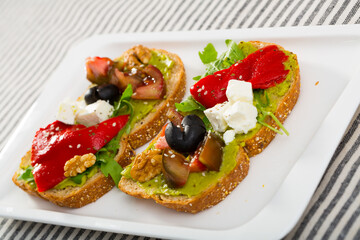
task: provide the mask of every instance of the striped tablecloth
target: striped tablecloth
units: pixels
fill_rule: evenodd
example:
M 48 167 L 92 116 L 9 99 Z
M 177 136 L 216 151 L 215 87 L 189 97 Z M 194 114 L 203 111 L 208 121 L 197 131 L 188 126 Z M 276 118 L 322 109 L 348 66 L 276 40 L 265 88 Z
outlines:
M 71 45 L 92 35 L 114 33 L 175 31 L 252 28 L 262 28 L 292 26 L 360 24 L 360 0 L 346 0 L 342 1 L 332 0 L 282 0 L 226 0 L 222 1 L 194 0 L 181 0 L 177 1 L 163 0 L 137 0 L 133 1 L 101 0 L 0 0 L 0 151 L 23 115 L 35 101 L 41 92 L 44 84 L 69 49 Z M 333 156 L 330 164 L 322 180 L 302 217 L 292 231 L 287 235 L 285 239 L 360 239 L 360 172 L 359 168 L 360 158 L 359 146 L 360 142 L 360 112 L 359 107 Z M 47 238 L 54 239 L 142 239 L 142 237 L 80 229 L 10 219 L 0 218 L 0 239 L 43 239 Z

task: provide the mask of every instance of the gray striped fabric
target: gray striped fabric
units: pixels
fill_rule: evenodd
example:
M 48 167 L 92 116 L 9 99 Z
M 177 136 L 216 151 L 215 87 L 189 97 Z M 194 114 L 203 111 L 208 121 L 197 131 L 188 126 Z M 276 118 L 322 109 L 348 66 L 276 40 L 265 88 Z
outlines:
M 246 1 L 232 0 L 217 1 L 199 0 L 192 1 L 188 0 L 171 1 L 167 0 L 136 0 L 132 1 L 98 0 L 91 1 L 81 0 L 0 0 L 0 7 L 0 151 L 24 114 L 34 102 L 42 90 L 44 84 L 69 49 L 72 44 L 96 34 L 117 33 L 225 29 L 319 25 L 360 24 L 360 0 L 321 0 L 317 1 L 309 0 L 250 0 Z M 360 175 L 359 171 L 360 157 L 359 145 L 360 141 L 360 109 L 358 109 L 334 155 L 329 166 L 308 207 L 296 226 L 285 239 L 360 239 Z M 0 239 L 123 239 L 148 239 L 148 238 L 80 229 L 0 218 Z

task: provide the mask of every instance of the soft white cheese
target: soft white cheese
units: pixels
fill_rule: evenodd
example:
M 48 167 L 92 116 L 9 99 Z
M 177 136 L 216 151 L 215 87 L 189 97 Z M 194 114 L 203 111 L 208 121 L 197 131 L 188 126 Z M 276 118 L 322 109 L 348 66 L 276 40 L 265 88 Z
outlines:
M 230 127 L 234 129 L 236 133 L 246 133 L 257 125 L 256 124 L 257 111 L 256 107 L 251 104 L 247 102 L 236 102 L 229 107 L 228 107 L 224 113 L 224 118 L 226 122 Z
M 77 123 L 82 124 L 86 126 L 92 126 L 97 124 L 110 118 L 114 110 L 113 106 L 107 102 L 102 100 L 98 100 L 98 101 L 94 103 L 87 106 L 77 114 L 75 119 Z
M 253 95 L 252 84 L 248 82 L 237 80 L 230 80 L 227 87 L 226 94 L 229 101 L 217 105 L 204 111 L 205 114 L 209 120 L 214 130 L 218 132 L 226 132 L 223 134 L 223 138 L 226 144 L 227 144 L 234 140 L 236 134 L 245 134 L 256 126 L 257 120 L 257 110 L 253 103 Z
M 220 132 L 224 132 L 228 126 L 224 118 L 224 112 L 227 108 L 228 106 L 228 102 L 226 102 L 224 103 L 218 104 L 211 108 L 205 110 L 204 113 L 210 122 L 214 130 Z
M 235 139 L 235 134 L 236 134 L 234 130 L 230 129 L 230 130 L 225 131 L 224 135 L 223 133 L 223 138 L 226 145 L 227 145 Z
M 252 84 L 249 82 L 242 81 L 238 80 L 230 80 L 227 87 L 226 94 L 227 97 L 230 103 L 234 103 L 239 101 L 244 102 L 253 103 L 253 97 Z
M 78 102 L 69 100 L 70 99 L 65 99 L 59 106 L 59 110 L 57 114 L 56 119 L 64 123 L 69 124 L 74 124 L 75 122 L 75 117 L 76 115 L 81 109 Z

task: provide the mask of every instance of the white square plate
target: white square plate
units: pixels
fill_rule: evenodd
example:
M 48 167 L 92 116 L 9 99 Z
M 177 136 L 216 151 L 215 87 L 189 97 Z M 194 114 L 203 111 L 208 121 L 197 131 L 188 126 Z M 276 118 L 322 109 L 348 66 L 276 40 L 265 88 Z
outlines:
M 208 31 L 204 32 L 179 32 L 103 35 L 90 38 L 78 44 L 71 49 L 48 81 L 43 92 L 21 122 L 0 155 L 0 215 L 5 217 L 99 230 L 167 238 L 197 239 L 202 238 L 212 239 L 227 238 L 263 238 L 270 239 L 283 237 L 294 226 L 304 210 L 323 174 L 340 139 L 360 102 L 360 73 L 356 71 L 359 66 L 358 57 L 360 53 L 360 25 L 346 26 L 257 29 Z M 135 44 L 143 44 L 152 48 L 161 48 L 178 54 L 184 62 L 187 74 L 187 93 L 193 82 L 192 77 L 201 74 L 204 70 L 197 53 L 211 41 L 219 52 L 225 49 L 225 38 L 240 41 L 257 40 L 276 43 L 298 55 L 301 74 L 301 93 L 297 104 L 284 124 L 291 136 L 278 135 L 265 151 L 252 159 L 249 173 L 245 180 L 223 201 L 214 207 L 195 215 L 176 212 L 158 205 L 149 200 L 140 200 L 126 195 L 115 188 L 96 202 L 80 209 L 61 208 L 41 199 L 27 195 L 12 183 L 11 178 L 17 168 L 23 154 L 30 148 L 32 139 L 37 129 L 46 125 L 54 120 L 58 104 L 65 98 L 74 99 L 83 93 L 89 83 L 85 80 L 84 61 L 87 56 L 105 56 L 114 58 Z

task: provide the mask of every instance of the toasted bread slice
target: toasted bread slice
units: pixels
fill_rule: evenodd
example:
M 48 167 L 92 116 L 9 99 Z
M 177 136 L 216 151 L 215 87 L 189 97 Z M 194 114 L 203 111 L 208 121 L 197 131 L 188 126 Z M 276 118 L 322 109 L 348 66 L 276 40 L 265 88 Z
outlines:
M 130 178 L 122 177 L 118 186 L 120 190 L 132 196 L 139 198 L 152 199 L 156 202 L 166 207 L 185 212 L 195 213 L 211 207 L 223 200 L 248 174 L 249 166 L 250 163 L 249 158 L 261 152 L 269 144 L 276 134 L 277 133 L 266 127 L 262 126 L 257 132 L 244 140 L 244 147 L 239 146 L 239 151 L 236 157 L 236 166 L 229 173 L 222 177 L 214 184 L 203 190 L 200 194 L 190 197 L 183 195 L 174 196 L 162 194 L 150 194 L 135 181 Z M 297 62 L 296 55 L 294 55 L 296 62 L 294 73 L 290 80 L 291 82 L 290 86 L 287 92 L 277 100 L 278 104 L 274 115 L 283 123 L 297 102 L 300 90 L 300 79 L 299 68 Z M 256 41 L 253 41 L 252 44 L 258 49 L 268 45 L 273 45 L 275 44 Z M 274 121 L 269 117 L 264 121 L 268 124 L 276 128 L 279 128 Z M 279 49 L 283 49 L 280 45 Z
M 300 71 L 297 63 L 297 66 L 294 70 L 293 68 L 294 74 L 291 80 L 291 84 L 289 89 L 286 94 L 280 98 L 278 103 L 277 108 L 274 114 L 278 119 L 282 123 L 283 123 L 294 107 L 298 99 L 300 92 Z M 273 140 L 277 133 L 264 126 L 259 129 L 257 133 L 250 138 L 246 139 L 244 148 L 250 158 L 262 152 L 269 144 Z M 264 47 L 268 45 L 276 45 L 272 43 L 266 43 L 258 41 L 252 41 L 251 43 L 258 48 Z M 278 129 L 279 127 L 271 117 L 266 117 L 266 123 L 273 127 Z M 277 45 L 280 49 L 284 48 L 278 45 Z M 297 62 L 297 58 L 295 54 L 294 56 Z
M 249 158 L 243 149 L 241 147 L 237 154 L 236 165 L 230 173 L 220 178 L 216 184 L 211 185 L 201 193 L 201 194 L 189 197 L 184 195 L 173 196 L 162 194 L 154 194 L 150 195 L 133 180 L 128 178 L 122 177 L 118 185 L 119 189 L 128 194 L 137 198 L 152 199 L 157 203 L 169 208 L 184 212 L 195 213 L 211 207 L 223 200 L 238 184 L 240 182 L 247 176 L 250 164 Z
M 166 83 L 166 98 L 153 107 L 156 111 L 150 112 L 145 118 L 138 122 L 137 122 L 127 138 L 127 140 L 132 148 L 135 149 L 143 145 L 155 137 L 167 120 L 166 113 L 169 108 L 174 106 L 174 102 L 180 102 L 184 95 L 185 91 L 186 79 L 185 72 L 183 64 L 181 60 L 176 54 L 170 53 L 164 50 L 158 49 L 151 49 L 161 53 L 167 56 L 174 61 L 174 65 L 172 68 L 172 73 L 170 77 Z M 117 156 L 116 159 L 122 166 L 126 166 L 130 163 L 129 158 L 122 159 Z M 128 50 L 125 54 L 132 51 L 135 47 Z
M 180 101 L 184 95 L 186 82 L 185 70 L 181 59 L 175 54 L 159 49 L 150 49 L 150 50 L 159 52 L 170 58 L 174 63 L 171 69 L 171 73 L 166 82 L 166 98 L 156 104 L 151 112 L 144 118 L 135 124 L 130 133 L 121 139 L 119 149 L 115 159 L 123 167 L 131 162 L 131 158 L 134 154 L 134 149 L 144 144 L 156 135 L 167 120 L 165 113 L 169 107 L 174 106 L 174 103 Z M 15 184 L 28 193 L 42 198 L 64 207 L 77 208 L 84 206 L 95 201 L 113 188 L 115 184 L 111 177 L 105 177 L 100 170 L 93 176 L 88 179 L 85 184 L 80 187 L 67 187 L 62 190 L 52 189 L 42 192 L 38 192 L 36 188 L 29 185 L 26 181 L 17 179 L 23 169 L 30 165 L 31 155 L 30 150 L 22 159 L 19 169 L 14 174 L 12 179 Z M 135 52 L 138 45 L 125 52 L 122 56 Z

